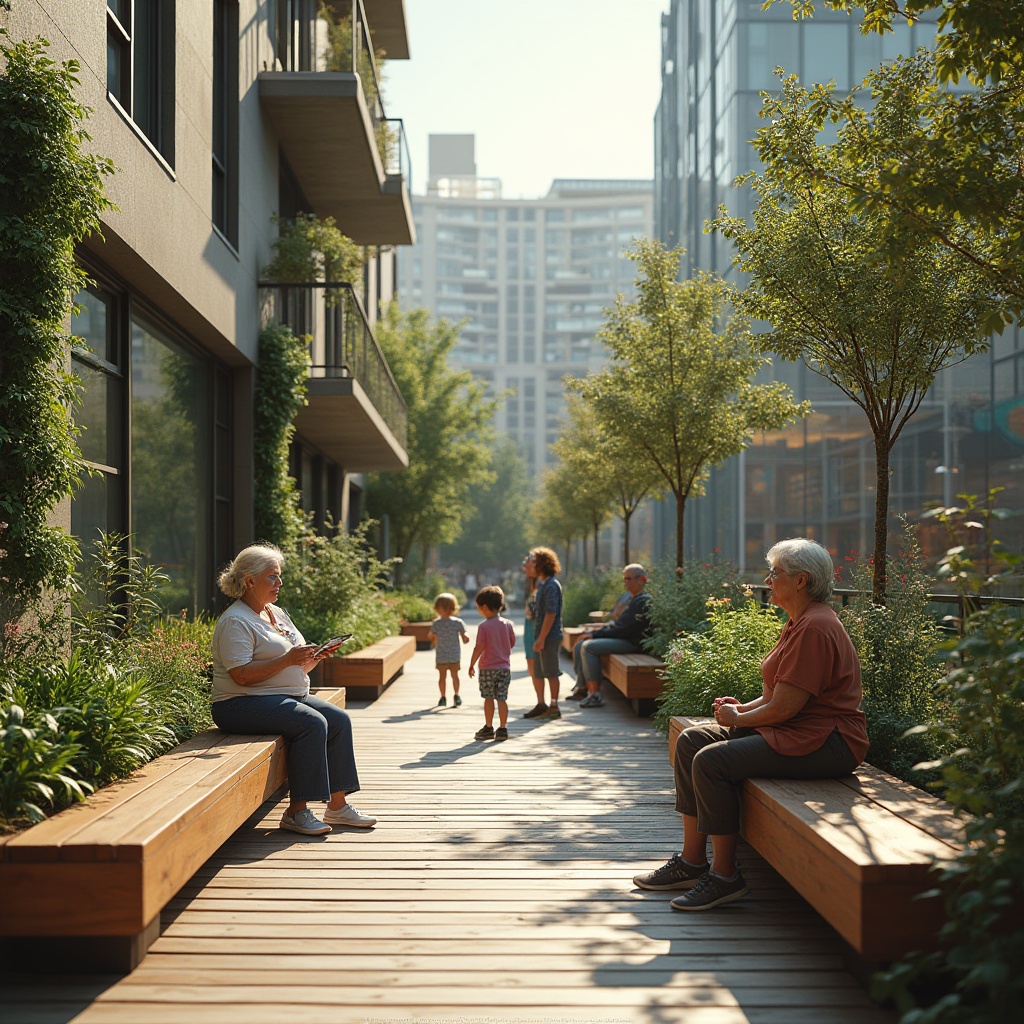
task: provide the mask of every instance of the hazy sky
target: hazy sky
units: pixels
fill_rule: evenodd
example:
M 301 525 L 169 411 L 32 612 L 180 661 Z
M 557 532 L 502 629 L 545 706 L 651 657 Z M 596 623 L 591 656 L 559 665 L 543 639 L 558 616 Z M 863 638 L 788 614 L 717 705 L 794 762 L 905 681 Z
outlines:
M 554 177 L 653 178 L 653 119 L 660 93 L 660 14 L 668 8 L 668 0 L 405 0 L 411 59 L 387 64 L 384 92 L 387 116 L 403 118 L 412 158 L 413 192 L 425 192 L 428 134 L 475 133 L 477 174 L 501 179 L 505 198 L 544 195 Z

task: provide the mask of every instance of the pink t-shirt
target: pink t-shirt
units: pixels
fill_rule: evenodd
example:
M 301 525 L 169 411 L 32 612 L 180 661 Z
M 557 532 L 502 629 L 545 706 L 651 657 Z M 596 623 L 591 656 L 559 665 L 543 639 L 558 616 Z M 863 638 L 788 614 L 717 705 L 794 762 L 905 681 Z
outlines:
M 815 602 L 794 622 L 787 622 L 776 646 L 761 663 L 765 699 L 770 700 L 777 683 L 781 681 L 808 692 L 811 696 L 801 710 L 789 720 L 769 726 L 756 726 L 757 730 L 777 753 L 793 756 L 811 753 L 819 748 L 836 728 L 860 763 L 869 747 L 865 716 L 860 709 L 862 695 L 860 666 L 856 651 L 844 627 L 830 606 Z
M 500 615 L 483 621 L 476 631 L 476 647 L 483 649 L 478 663 L 481 669 L 510 669 L 510 652 L 515 643 L 514 625 Z

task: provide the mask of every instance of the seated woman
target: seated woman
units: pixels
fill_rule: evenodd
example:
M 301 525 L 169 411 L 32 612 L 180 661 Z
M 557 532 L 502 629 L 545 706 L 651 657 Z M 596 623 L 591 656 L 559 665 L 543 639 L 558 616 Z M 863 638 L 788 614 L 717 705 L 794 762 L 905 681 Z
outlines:
M 353 748 L 351 719 L 346 711 L 309 693 L 308 671 L 330 653 L 306 642 L 285 611 L 274 604 L 282 585 L 283 554 L 274 547 L 258 545 L 245 548 L 219 576 L 219 586 L 225 594 L 236 599 L 219 618 L 213 637 L 213 671 L 212 716 L 216 725 L 226 732 L 244 734 L 282 734 L 288 742 L 288 778 L 291 801 L 282 818 L 279 827 L 304 835 L 318 835 L 331 832 L 331 824 L 370 827 L 377 822 L 347 803 L 347 795 L 360 789 Z M 326 800 L 328 808 L 320 821 L 307 806 L 309 800 Z
M 772 601 L 789 615 L 777 645 L 762 662 L 763 695 L 745 704 L 730 696 L 714 698 L 714 724 L 691 727 L 680 734 L 675 751 L 676 810 L 683 814 L 683 850 L 655 871 L 633 877 L 635 885 L 652 890 L 689 890 L 670 902 L 673 910 L 704 910 L 739 899 L 749 891 L 736 863 L 742 781 L 751 777 L 821 779 L 847 776 L 864 760 L 868 747 L 866 721 L 861 709 L 860 663 L 850 638 L 828 602 L 835 573 L 829 552 L 813 541 L 797 538 L 776 543 L 767 554 Z M 706 863 L 707 839 L 710 834 L 713 853 L 711 866 Z

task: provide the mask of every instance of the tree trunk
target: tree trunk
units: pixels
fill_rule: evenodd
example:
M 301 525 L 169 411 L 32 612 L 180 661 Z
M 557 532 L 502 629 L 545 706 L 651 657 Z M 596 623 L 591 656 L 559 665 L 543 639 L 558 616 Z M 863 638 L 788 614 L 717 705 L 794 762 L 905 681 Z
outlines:
M 630 555 L 630 522 L 633 512 L 631 511 L 623 516 L 624 531 L 623 550 L 623 566 L 631 564 Z
M 677 494 L 675 497 L 676 501 L 676 569 L 682 569 L 684 565 L 683 548 L 684 525 L 685 513 L 685 498 Z
M 595 522 L 594 527 L 593 554 L 593 563 L 595 571 L 596 571 L 599 564 L 599 535 L 600 529 L 599 525 Z
M 872 602 L 877 605 L 885 605 L 887 567 L 887 527 L 890 479 L 889 472 L 889 460 L 891 443 L 887 435 L 875 435 L 876 485 L 872 592 Z

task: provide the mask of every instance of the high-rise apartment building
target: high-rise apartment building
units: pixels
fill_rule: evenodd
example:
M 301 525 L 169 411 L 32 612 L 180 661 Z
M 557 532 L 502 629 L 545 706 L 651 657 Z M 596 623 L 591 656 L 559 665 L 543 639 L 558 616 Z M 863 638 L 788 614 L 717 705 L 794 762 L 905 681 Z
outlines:
M 788 4 L 767 9 L 746 0 L 673 0 L 662 22 L 662 94 L 655 121 L 655 232 L 664 242 L 686 247 L 691 266 L 733 276 L 731 242 L 703 230 L 722 203 L 735 215 L 751 215 L 753 191 L 733 186 L 733 178 L 758 166 L 750 141 L 759 127 L 760 91 L 777 89 L 776 65 L 798 75 L 803 84 L 833 80 L 841 91 L 854 86 L 872 67 L 934 41 L 935 24 L 897 25 L 891 35 L 862 37 L 857 21 L 818 6 L 812 19 L 794 23 Z M 798 398 L 812 400 L 814 414 L 789 429 L 757 437 L 748 450 L 712 473 L 706 496 L 688 505 L 686 549 L 701 555 L 716 549 L 756 573 L 763 565 L 763 554 L 775 540 L 794 535 L 815 536 L 839 556 L 872 548 L 875 474 L 872 439 L 865 414 L 833 386 L 800 364 L 776 362 L 770 374 L 790 384 Z M 1024 346 L 1017 331 L 993 338 L 990 352 L 944 371 L 897 443 L 891 459 L 890 529 L 898 530 L 897 515 L 917 519 L 928 501 L 954 502 L 958 492 L 985 495 L 990 487 L 1003 486 L 1000 505 L 1024 509 Z M 1006 539 L 1020 550 L 1024 534 L 1020 519 L 1001 525 Z M 658 533 L 664 552 L 672 551 L 672 516 L 665 515 Z M 931 543 L 939 551 L 944 539 L 935 535 Z
M 412 199 L 418 242 L 399 264 L 399 296 L 404 308 L 422 307 L 450 321 L 464 323 L 450 363 L 454 368 L 470 370 L 493 394 L 510 391 L 497 414 L 496 429 L 515 438 L 533 476 L 552 461 L 547 447 L 557 439 L 565 404 L 563 378 L 602 368 L 607 362 L 606 350 L 596 337 L 617 295 L 634 291 L 635 264 L 623 256 L 634 238 L 651 235 L 653 202 L 649 180 L 555 180 L 546 196 L 538 199 L 502 199 L 500 181 L 477 177 L 471 136 L 431 136 L 429 194 Z
M 107 188 L 117 208 L 102 215 L 102 234 L 87 238 L 76 255 L 94 283 L 76 297 L 81 310 L 69 326 L 82 343 L 74 349 L 73 368 L 83 385 L 81 448 L 94 472 L 60 516 L 86 544 L 101 530 L 131 535 L 138 549 L 168 570 L 173 609 L 211 609 L 217 599 L 214 570 L 253 539 L 254 383 L 262 327 L 277 319 L 311 336 L 308 404 L 299 413 L 291 463 L 307 510 L 345 523 L 357 500 L 361 472 L 406 467 L 404 403 L 372 334 L 379 304 L 394 296 L 395 249 L 414 240 L 407 185 L 409 166 L 402 123 L 385 115 L 379 89 L 380 60 L 409 57 L 403 0 L 214 0 L 204 4 L 170 0 L 18 0 L 11 13 L 0 12 L 12 40 L 45 37 L 53 59 L 78 61 L 78 99 L 94 111 L 87 125 L 96 151 L 118 166 Z M 301 213 L 334 218 L 342 231 L 366 248 L 362 277 L 334 289 L 262 280 L 261 269 L 270 263 L 277 216 L 289 218 Z

